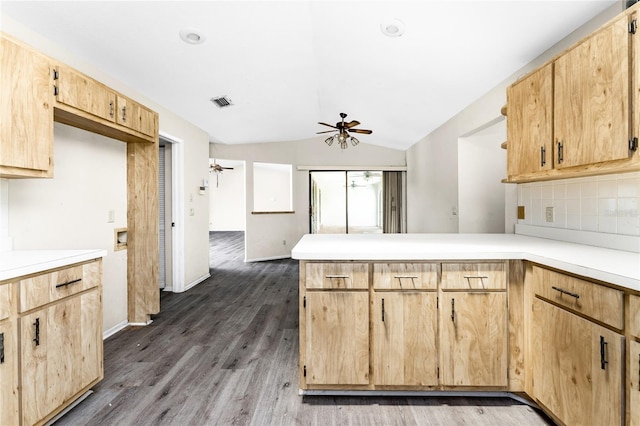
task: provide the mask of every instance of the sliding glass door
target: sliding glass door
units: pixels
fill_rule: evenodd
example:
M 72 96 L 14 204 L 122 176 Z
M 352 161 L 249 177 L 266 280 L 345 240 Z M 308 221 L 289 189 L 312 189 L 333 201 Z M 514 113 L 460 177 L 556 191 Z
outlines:
M 310 194 L 311 208 L 310 215 L 311 233 L 331 234 L 340 233 L 383 233 L 383 198 L 382 171 L 311 171 L 310 176 Z

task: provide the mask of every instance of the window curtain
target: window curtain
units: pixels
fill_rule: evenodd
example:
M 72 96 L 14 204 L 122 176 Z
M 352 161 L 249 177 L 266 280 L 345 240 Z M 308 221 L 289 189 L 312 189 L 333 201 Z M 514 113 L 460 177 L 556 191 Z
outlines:
M 383 218 L 383 233 L 406 233 L 406 214 L 404 188 L 405 172 L 385 171 L 383 174 L 383 207 L 384 211 Z

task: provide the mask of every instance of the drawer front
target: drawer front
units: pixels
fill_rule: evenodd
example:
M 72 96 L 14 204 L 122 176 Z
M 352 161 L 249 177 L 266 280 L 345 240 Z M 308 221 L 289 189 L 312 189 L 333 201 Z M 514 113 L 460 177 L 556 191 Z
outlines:
M 413 290 L 417 289 L 432 290 L 437 290 L 438 274 L 438 263 L 375 263 L 373 266 L 373 288 L 378 290 L 382 289 L 403 290 Z
M 324 262 L 320 263 L 306 263 L 306 289 L 368 289 L 368 272 L 369 268 L 367 263 L 337 262 Z
M 12 284 L 4 284 L 0 286 L 0 321 L 9 317 L 11 313 L 11 292 Z
M 90 288 L 94 287 L 99 284 L 99 275 L 93 270 L 101 268 L 99 262 L 94 262 L 84 266 L 78 265 L 55 271 L 46 273 L 19 281 L 20 303 L 20 312 L 25 312 L 46 304 L 72 295 Z
M 640 339 L 640 296 L 634 295 L 630 295 L 629 311 L 630 319 L 630 334 Z
M 623 329 L 623 292 L 584 280 L 535 266 L 533 270 L 534 277 L 533 282 L 535 294 L 580 313 L 619 329 Z
M 460 289 L 469 290 L 484 290 L 488 289 L 493 290 L 506 289 L 506 270 L 504 262 L 493 262 L 489 263 L 473 262 L 467 263 L 442 263 L 442 290 Z

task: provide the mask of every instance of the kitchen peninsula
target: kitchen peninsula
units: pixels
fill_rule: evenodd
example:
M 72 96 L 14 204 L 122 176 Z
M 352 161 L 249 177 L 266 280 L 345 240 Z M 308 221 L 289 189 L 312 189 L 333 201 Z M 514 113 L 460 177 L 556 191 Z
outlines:
M 305 235 L 292 251 L 292 257 L 300 261 L 300 388 L 302 393 L 423 393 L 488 391 L 531 398 L 558 422 L 569 424 L 589 424 L 594 419 L 606 419 L 606 423 L 621 424 L 626 418 L 637 424 L 639 356 L 640 253 L 515 234 L 354 234 L 350 235 Z M 633 247 L 638 238 L 629 240 Z

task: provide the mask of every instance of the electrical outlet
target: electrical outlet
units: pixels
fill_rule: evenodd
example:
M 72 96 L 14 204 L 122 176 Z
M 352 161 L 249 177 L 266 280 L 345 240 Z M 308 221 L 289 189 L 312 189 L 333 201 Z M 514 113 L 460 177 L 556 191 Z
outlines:
M 115 222 L 115 211 L 113 210 L 108 210 L 108 223 L 112 223 Z
M 554 207 L 546 207 L 546 222 L 554 222 Z
M 282 244 L 285 245 L 286 245 L 286 240 L 282 240 Z

